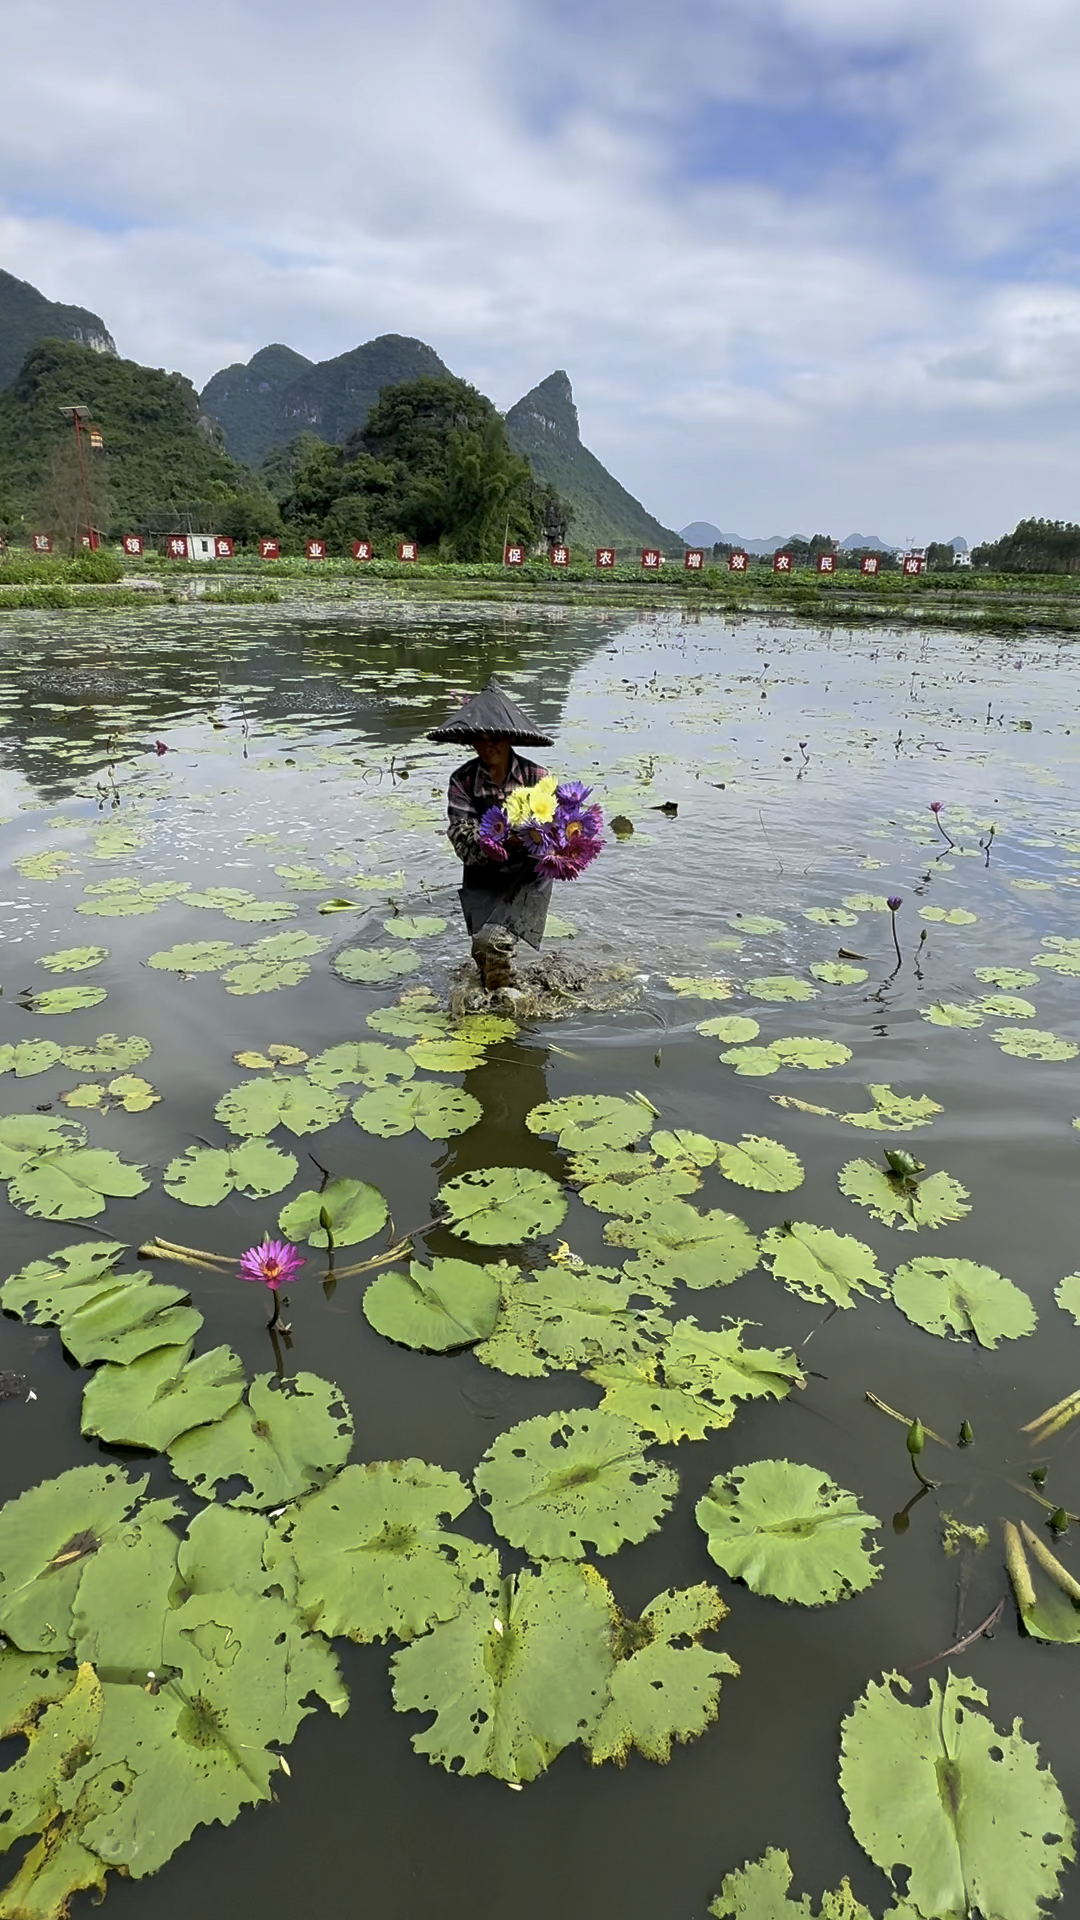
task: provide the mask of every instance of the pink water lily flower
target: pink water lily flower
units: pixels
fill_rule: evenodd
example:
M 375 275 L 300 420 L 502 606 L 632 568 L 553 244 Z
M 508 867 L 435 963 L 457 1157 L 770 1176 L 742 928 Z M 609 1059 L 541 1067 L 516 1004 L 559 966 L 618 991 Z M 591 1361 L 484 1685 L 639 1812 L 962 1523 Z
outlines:
M 281 1287 L 289 1283 L 305 1262 L 294 1247 L 284 1242 L 267 1238 L 263 1242 L 250 1248 L 242 1255 L 239 1266 L 240 1278 L 252 1281 L 260 1281 L 276 1294 Z

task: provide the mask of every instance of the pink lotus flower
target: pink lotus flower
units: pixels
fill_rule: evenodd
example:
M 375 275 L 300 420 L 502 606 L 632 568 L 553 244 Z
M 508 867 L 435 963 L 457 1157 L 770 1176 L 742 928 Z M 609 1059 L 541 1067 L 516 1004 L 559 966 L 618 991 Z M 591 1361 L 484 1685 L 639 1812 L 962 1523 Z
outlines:
M 239 1266 L 240 1278 L 252 1281 L 260 1281 L 276 1294 L 282 1286 L 289 1283 L 305 1262 L 296 1249 L 285 1242 L 264 1238 L 263 1242 L 249 1249 L 242 1255 Z
M 167 744 L 160 740 L 156 740 L 154 744 L 154 751 L 159 757 L 169 751 Z

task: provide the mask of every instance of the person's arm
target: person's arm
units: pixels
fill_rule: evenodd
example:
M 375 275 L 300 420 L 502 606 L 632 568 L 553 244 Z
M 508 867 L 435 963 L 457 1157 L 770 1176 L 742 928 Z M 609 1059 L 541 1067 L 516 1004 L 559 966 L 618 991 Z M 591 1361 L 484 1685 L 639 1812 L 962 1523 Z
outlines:
M 475 811 L 472 796 L 463 780 L 456 772 L 450 779 L 447 796 L 448 825 L 447 834 L 455 853 L 464 864 L 476 864 L 487 857 L 478 840 L 479 821 Z

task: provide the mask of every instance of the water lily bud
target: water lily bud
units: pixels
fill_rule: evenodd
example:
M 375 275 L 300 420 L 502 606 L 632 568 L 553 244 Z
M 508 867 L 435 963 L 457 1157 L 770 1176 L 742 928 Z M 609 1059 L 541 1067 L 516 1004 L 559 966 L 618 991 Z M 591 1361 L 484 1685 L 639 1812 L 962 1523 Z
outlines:
M 1064 1507 L 1059 1507 L 1050 1515 L 1048 1523 L 1052 1532 L 1058 1535 L 1063 1533 L 1068 1529 L 1069 1517 Z
M 959 1433 L 959 1445 L 963 1447 L 969 1446 L 973 1442 L 974 1436 L 972 1427 L 969 1421 L 965 1419 L 961 1425 Z
M 917 1417 L 911 1424 L 908 1431 L 906 1444 L 910 1455 L 914 1459 L 923 1451 L 925 1443 L 925 1433 L 920 1421 Z
M 896 895 L 892 895 L 887 898 L 887 905 L 890 911 L 895 913 L 903 903 L 902 896 Z
M 1045 1465 L 1040 1465 L 1030 1471 L 1029 1476 L 1030 1479 L 1036 1487 L 1041 1488 L 1045 1483 L 1049 1468 Z

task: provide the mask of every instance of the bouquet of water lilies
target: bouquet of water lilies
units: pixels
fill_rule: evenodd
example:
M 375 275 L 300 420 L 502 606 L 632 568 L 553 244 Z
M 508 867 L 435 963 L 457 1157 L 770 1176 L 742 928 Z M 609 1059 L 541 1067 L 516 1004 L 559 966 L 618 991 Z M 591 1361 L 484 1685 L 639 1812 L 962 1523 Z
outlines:
M 603 849 L 603 814 L 598 804 L 588 804 L 592 789 L 576 780 L 559 783 L 548 775 L 533 786 L 512 790 L 504 803 L 487 809 L 479 822 L 479 842 L 490 859 L 505 862 L 512 844 L 533 856 L 539 878 L 547 880 L 575 880 Z

